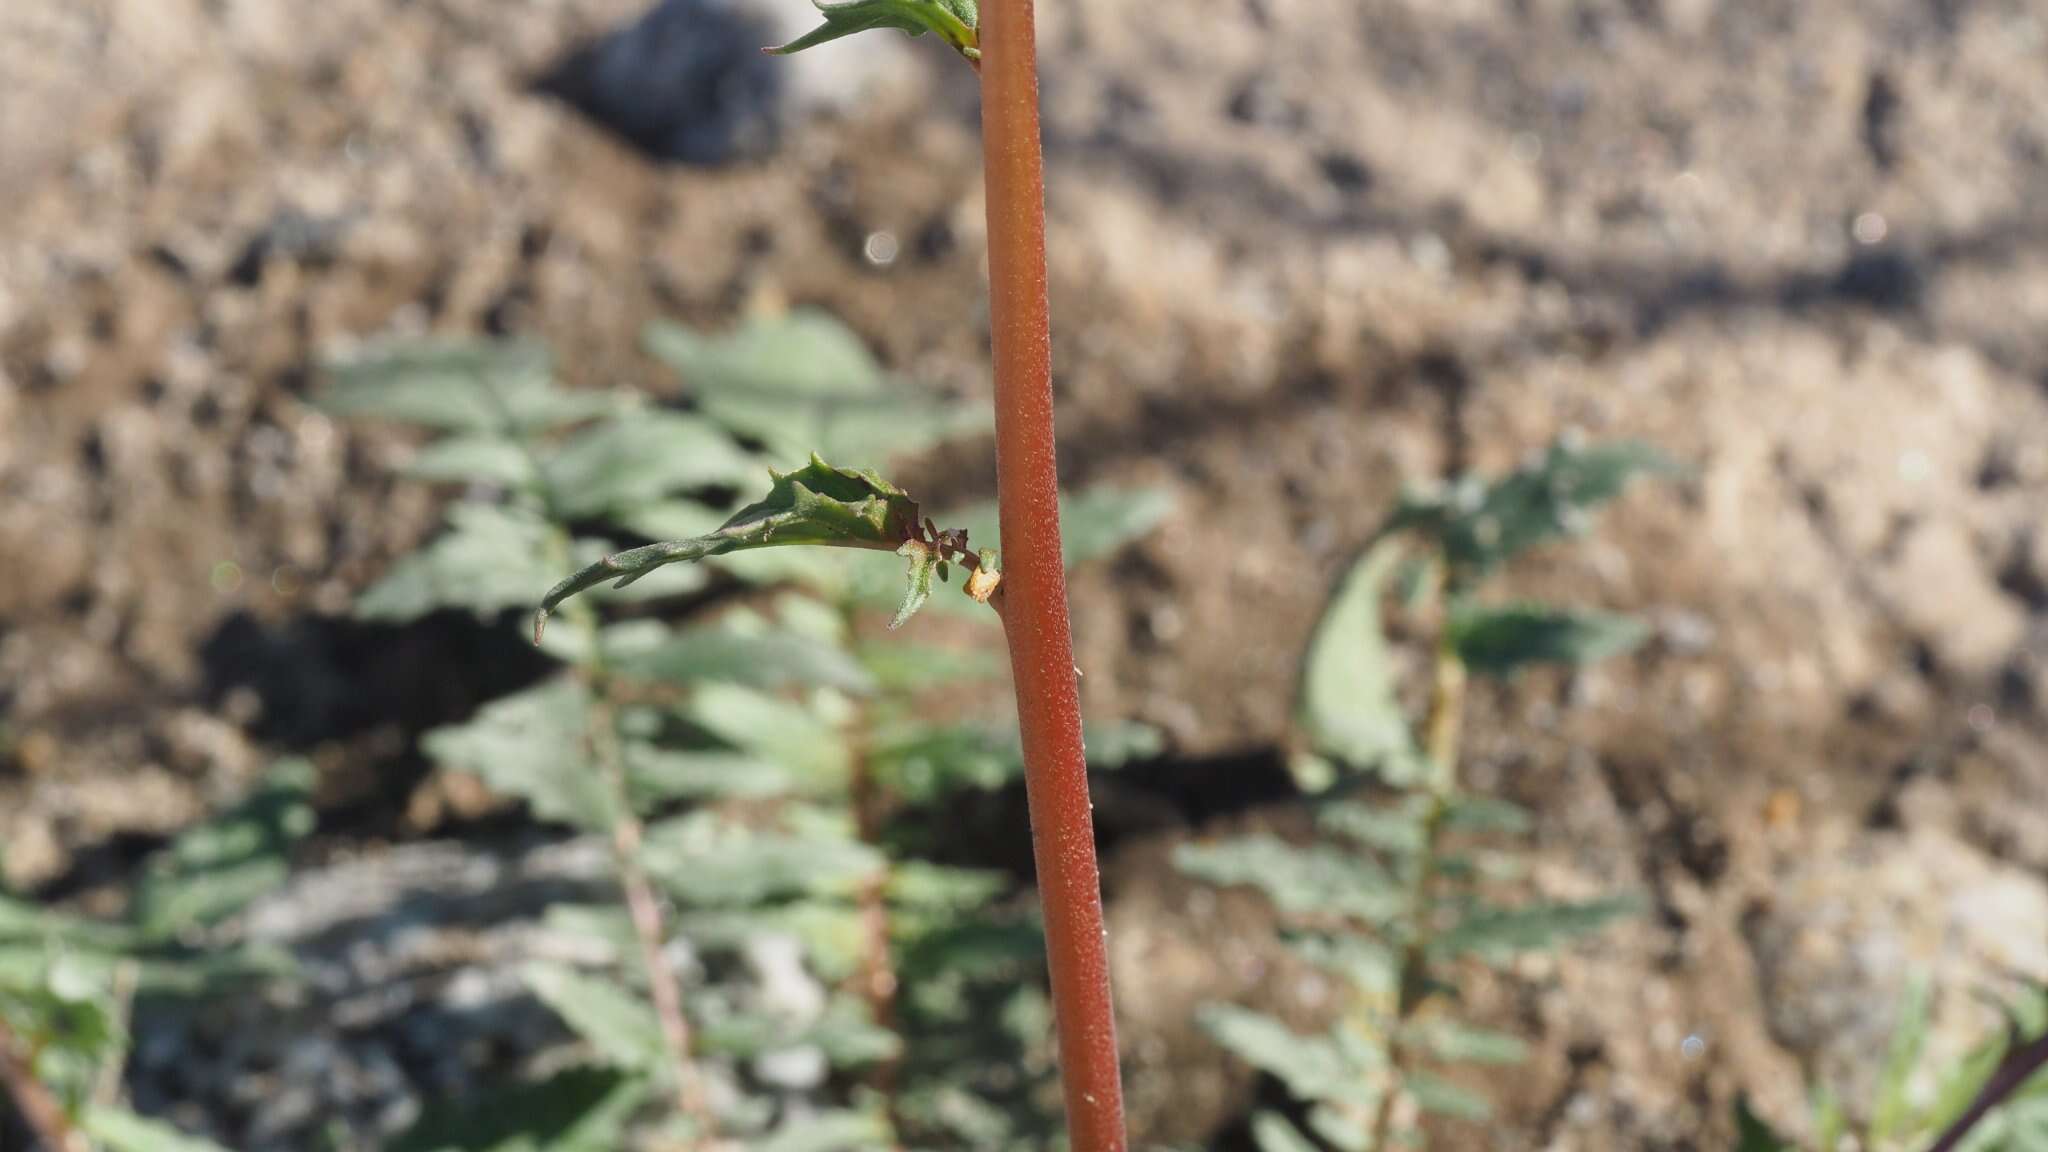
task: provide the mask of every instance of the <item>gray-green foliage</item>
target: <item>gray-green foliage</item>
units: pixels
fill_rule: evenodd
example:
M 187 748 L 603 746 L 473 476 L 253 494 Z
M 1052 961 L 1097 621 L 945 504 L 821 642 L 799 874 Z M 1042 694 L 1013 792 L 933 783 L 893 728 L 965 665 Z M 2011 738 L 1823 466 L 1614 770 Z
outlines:
M 2004 1028 L 1953 1064 L 1931 1069 L 1932 1093 L 1924 1097 L 1914 1095 L 1912 1083 L 1928 1073 L 1926 1051 L 1932 992 L 1924 978 L 1910 982 L 1898 1006 L 1897 1018 L 1873 1097 L 1856 1109 L 1859 1128 L 1825 1085 L 1816 1090 L 1806 1136 L 1802 1141 L 1779 1133 L 1753 1111 L 1746 1099 L 1738 1099 L 1735 1115 L 1738 1152 L 1821 1152 L 1843 1146 L 1853 1127 L 1857 1127 L 1855 1146 L 1868 1149 L 1925 1148 L 1957 1124 L 1991 1085 L 2006 1089 L 2003 1095 L 1953 1146 L 1961 1152 L 2031 1152 L 2048 1147 L 2048 1069 L 2041 1064 L 2040 1046 L 2048 1043 L 2048 984 L 2020 986 L 2003 1002 Z
M 1576 532 L 1635 474 L 1671 469 L 1655 452 L 1633 444 L 1585 448 L 1560 443 L 1517 472 L 1489 481 L 1471 477 L 1437 491 L 1409 493 L 1335 588 L 1305 655 L 1296 716 L 1306 749 L 1297 766 L 1316 812 L 1312 838 L 1301 842 L 1263 833 L 1181 847 L 1175 862 L 1191 877 L 1263 893 L 1282 918 L 1288 949 L 1299 959 L 1336 977 L 1347 991 L 1334 1018 L 1321 1033 L 1299 1034 L 1281 1021 L 1240 1007 L 1212 1006 L 1202 1021 L 1223 1047 L 1280 1082 L 1302 1106 L 1299 1118 L 1268 1111 L 1255 1116 L 1251 1134 L 1264 1152 L 1403 1146 L 1419 1134 L 1400 1130 L 1400 1117 L 1416 1113 L 1466 1120 L 1485 1119 L 1487 1098 L 1439 1072 L 1455 1066 L 1512 1064 L 1526 1055 L 1520 1038 L 1459 1022 L 1445 990 L 1455 964 L 1503 962 L 1523 953 L 1557 949 L 1635 909 L 1627 897 L 1572 903 L 1509 899 L 1498 843 L 1527 831 L 1528 815 L 1505 801 L 1469 794 L 1458 783 L 1456 725 L 1467 672 L 1501 677 L 1536 664 L 1576 666 L 1625 652 L 1645 634 L 1636 622 L 1600 613 L 1480 599 L 1481 582 L 1533 546 Z M 1403 705 L 1401 654 L 1383 626 L 1387 600 L 1405 583 L 1411 612 L 1435 604 L 1437 640 L 1423 662 L 1432 665 L 1430 721 L 1415 725 Z
M 33 1056 L 28 1066 L 82 1130 L 110 1152 L 218 1152 L 214 1145 L 126 1111 L 109 1099 L 95 1099 L 95 1085 L 116 1083 L 127 1054 L 130 1004 L 196 999 L 291 974 L 287 957 L 217 937 L 215 929 L 285 881 L 291 850 L 313 827 L 311 765 L 294 760 L 281 762 L 237 805 L 192 827 L 146 862 L 126 919 L 110 921 L 60 913 L 0 894 L 0 1022 Z
M 536 349 L 388 349 L 356 358 L 330 394 L 349 413 L 443 431 L 412 458 L 415 476 L 465 485 L 443 536 L 398 563 L 358 604 L 363 615 L 401 620 L 452 607 L 494 617 L 537 603 L 561 616 L 542 646 L 563 663 L 554 673 L 424 737 L 423 751 L 444 770 L 468 772 L 542 821 L 610 839 L 623 823 L 639 831 L 630 866 L 647 879 L 700 965 L 683 988 L 695 1062 L 739 1092 L 716 1118 L 722 1136 L 788 1152 L 892 1145 L 1037 1150 L 1057 1131 L 1039 929 L 1014 878 L 919 858 L 934 836 L 921 814 L 963 790 L 1001 787 L 1020 777 L 1016 736 L 998 717 L 925 716 L 922 697 L 1002 668 L 992 612 L 962 596 L 932 595 L 941 557 L 959 564 L 965 535 L 932 531 L 915 501 L 876 472 L 895 456 L 987 427 L 985 412 L 944 401 L 883 371 L 857 337 L 826 315 L 799 311 L 710 336 L 656 324 L 646 347 L 680 374 L 691 408 L 675 411 L 553 384 Z M 402 1146 L 411 1149 L 611 1149 L 639 1136 L 678 1135 L 701 1118 L 666 1114 L 680 1072 L 664 1043 L 637 933 L 622 904 L 553 908 L 548 919 L 576 936 L 609 942 L 616 961 L 604 967 L 533 966 L 526 985 L 586 1047 L 585 1063 L 539 1084 L 507 1086 L 521 1106 L 437 1111 Z M 1166 510 L 1155 492 L 1101 490 L 1076 494 L 1065 508 L 1076 553 L 1101 555 L 1151 527 Z M 813 1014 L 792 1017 L 762 1004 L 748 950 L 775 938 L 793 940 L 829 994 Z M 782 1123 L 755 1064 L 798 1049 L 820 1053 L 833 1072 L 835 1109 Z M 912 611 L 926 598 L 976 609 L 964 648 L 863 637 L 888 604 Z M 672 597 L 723 579 L 746 603 L 681 623 L 659 602 L 610 620 L 606 613 L 656 571 L 691 575 L 666 587 Z M 1111 763 L 1157 748 L 1150 732 L 1091 725 L 1091 752 Z M 878 1023 L 865 982 L 879 951 L 896 981 L 892 1031 Z M 886 1063 L 892 1099 L 852 1090 Z M 992 516 L 972 537 L 993 540 Z M 669 542 L 619 548 L 649 535 Z

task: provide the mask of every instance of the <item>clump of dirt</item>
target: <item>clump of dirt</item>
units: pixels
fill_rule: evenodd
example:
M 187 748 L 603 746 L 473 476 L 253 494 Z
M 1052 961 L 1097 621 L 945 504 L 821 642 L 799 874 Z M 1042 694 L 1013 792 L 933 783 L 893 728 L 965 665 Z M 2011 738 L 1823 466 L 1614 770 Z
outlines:
M 1499 1147 L 1712 1147 L 1738 1090 L 1793 1127 L 1805 1072 L 1857 1082 L 1911 969 L 1924 962 L 1953 987 L 2039 961 L 2026 923 L 1982 909 L 2037 906 L 2048 861 L 2048 219 L 2029 191 L 2048 181 L 2046 21 L 2027 1 L 1774 4 L 1186 0 L 1172 9 L 1118 1 L 1042 8 L 1063 477 L 1168 487 L 1179 510 L 1153 537 L 1077 582 L 1074 614 L 1088 707 L 1163 727 L 1176 757 L 1212 765 L 1265 755 L 1285 738 L 1296 662 L 1326 589 L 1406 480 L 1508 464 L 1561 432 L 1646 438 L 1693 468 L 1689 479 L 1632 494 L 1588 543 L 1518 569 L 1514 591 L 1645 613 L 1658 632 L 1640 655 L 1566 680 L 1533 679 L 1483 692 L 1472 718 L 1473 778 L 1540 812 L 1539 885 L 1557 893 L 1644 889 L 1657 914 L 1498 991 L 1500 1008 L 1539 1022 L 1543 1058 L 1504 1085 Z M 654 316 L 717 325 L 764 296 L 822 305 L 848 318 L 894 367 L 969 394 L 986 389 L 980 205 L 972 76 L 929 44 L 845 43 L 783 63 L 794 102 L 772 151 L 716 169 L 659 165 L 536 86 L 643 12 L 630 0 L 343 0 L 310 8 L 172 0 L 27 0 L 0 9 L 0 203 L 0 709 L 0 843 L 13 881 L 76 890 L 228 795 L 282 746 L 314 752 L 337 804 L 404 791 L 409 733 L 464 712 L 518 671 L 465 626 L 366 636 L 339 621 L 351 596 L 435 523 L 433 495 L 388 479 L 403 442 L 329 421 L 306 403 L 323 351 L 366 334 L 423 329 L 544 335 L 573 381 L 677 386 L 637 353 L 636 331 Z M 1159 952 L 1186 942 L 1156 844 L 1115 868 L 1134 1054 L 1159 1051 L 1188 1085 L 1231 1082 L 1188 1072 L 1187 1005 L 1241 991 L 1239 976 Z M 993 473 L 984 443 L 912 467 L 919 492 L 986 496 Z M 326 662 L 289 693 L 256 691 L 241 654 L 313 652 Z M 1139 1083 L 1140 1126 L 1159 1133 L 1184 1100 Z M 1869 889 L 1846 861 L 1953 881 Z M 1980 1021 L 1950 998 L 1936 1024 L 1957 1037 Z M 1920 947 L 1959 916 L 1975 927 Z

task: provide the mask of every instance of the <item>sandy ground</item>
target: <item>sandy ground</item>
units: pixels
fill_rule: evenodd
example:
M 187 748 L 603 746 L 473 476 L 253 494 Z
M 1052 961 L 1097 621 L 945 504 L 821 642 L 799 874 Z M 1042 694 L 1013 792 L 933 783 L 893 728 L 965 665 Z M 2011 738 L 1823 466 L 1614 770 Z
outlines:
M 1631 495 L 1591 544 L 1520 569 L 1513 590 L 1643 612 L 1658 634 L 1638 656 L 1586 675 L 1485 691 L 1472 721 L 1475 778 L 1540 810 L 1539 887 L 1561 895 L 1640 887 L 1657 912 L 1586 952 L 1472 989 L 1477 1004 L 1540 1035 L 1543 1059 L 1502 1083 L 1497 1148 L 1716 1148 L 1738 1090 L 1792 1123 L 1802 1074 L 1866 1082 L 1909 972 L 1944 978 L 1936 1040 L 1954 1048 L 1984 1024 L 1971 984 L 2048 968 L 2048 108 L 2048 15 L 2029 2 L 1315 0 L 1047 3 L 1041 12 L 1064 478 L 1169 487 L 1179 511 L 1157 534 L 1076 586 L 1076 628 L 1090 707 L 1164 728 L 1175 760 L 1209 779 L 1274 772 L 1298 655 L 1328 584 L 1407 478 L 1507 465 L 1561 432 L 1648 438 L 1695 469 L 1687 481 Z M 487 699 L 517 657 L 472 635 L 373 633 L 340 620 L 349 598 L 433 523 L 430 497 L 387 478 L 394 445 L 331 423 L 305 403 L 318 353 L 357 336 L 403 330 L 540 332 L 576 379 L 674 389 L 633 343 L 649 317 L 718 325 L 765 296 L 835 309 L 900 369 L 972 395 L 987 388 L 976 111 L 969 76 L 929 43 L 840 46 L 792 61 L 780 112 L 737 132 L 726 164 L 660 165 L 536 87 L 582 44 L 638 15 L 629 0 L 12 1 L 0 13 L 0 846 L 14 882 L 88 893 L 146 845 L 232 794 L 279 747 L 314 752 L 333 808 L 378 835 L 404 835 L 408 734 Z M 1185 1020 L 1190 1004 L 1271 978 L 1228 946 L 1244 916 L 1202 917 L 1160 862 L 1181 827 L 1123 836 L 1111 869 L 1137 1124 L 1150 1137 L 1203 1140 L 1239 1106 Z M 972 444 L 911 469 L 921 494 L 988 495 L 990 448 Z M 885 232 L 901 255 L 880 265 L 863 254 Z

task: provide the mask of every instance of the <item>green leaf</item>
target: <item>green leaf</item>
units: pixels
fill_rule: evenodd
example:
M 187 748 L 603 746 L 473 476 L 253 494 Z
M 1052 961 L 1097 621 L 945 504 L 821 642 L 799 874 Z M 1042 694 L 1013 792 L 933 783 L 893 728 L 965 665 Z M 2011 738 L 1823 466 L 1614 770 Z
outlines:
M 544 596 L 536 629 L 563 600 L 593 586 L 613 579 L 622 587 L 663 566 L 747 549 L 806 544 L 894 550 L 915 534 L 919 506 L 904 493 L 872 473 L 835 468 L 814 456 L 803 469 L 771 475 L 773 483 L 768 497 L 740 511 L 714 532 L 688 539 L 650 545 L 611 555 L 560 582 Z
M 529 966 L 522 975 L 529 988 L 577 1034 L 592 1046 L 607 1064 L 629 1071 L 651 1074 L 662 1067 L 665 1060 L 663 1041 L 653 1006 L 616 984 L 581 974 L 562 965 L 538 963 Z
M 483 433 L 530 432 L 570 424 L 619 410 L 629 402 L 612 393 L 563 391 L 552 386 L 550 357 L 544 345 L 527 342 L 462 343 L 401 341 L 376 345 L 326 363 L 329 382 L 317 399 L 323 409 L 347 417 L 384 420 L 458 432 Z
M 754 1152 L 848 1152 L 852 1150 L 890 1147 L 892 1143 L 887 1126 L 878 1117 L 850 1111 L 830 1111 L 787 1123 L 765 1139 L 753 1144 Z
M 1172 491 L 1160 488 L 1126 488 L 1104 485 L 1061 494 L 1061 522 L 1064 565 L 1069 568 L 1112 555 L 1125 546 L 1149 533 L 1171 513 L 1176 505 Z M 992 500 L 947 514 L 941 524 L 965 529 L 971 539 L 993 542 L 999 540 L 999 516 L 996 504 Z
M 590 705 L 587 690 L 578 679 L 565 675 L 486 705 L 468 722 L 427 732 L 421 742 L 426 755 L 444 768 L 464 770 L 479 776 L 494 792 L 527 801 L 536 817 L 594 831 L 608 827 L 613 814 L 609 793 L 589 762 L 585 724 Z
M 699 811 L 652 826 L 646 833 L 645 860 L 648 873 L 680 901 L 691 906 L 746 906 L 777 898 L 797 896 L 851 896 L 864 883 L 878 875 L 888 862 L 878 851 L 854 838 L 849 816 L 846 827 L 833 828 L 820 821 L 805 834 L 757 831 L 724 819 L 714 812 Z
M 1651 446 L 1628 441 L 1582 448 L 1560 440 L 1538 460 L 1489 484 L 1470 477 L 1445 490 L 1408 493 L 1382 532 L 1414 530 L 1437 539 L 1461 580 L 1484 574 L 1539 543 L 1583 530 L 1591 512 L 1621 492 L 1629 479 L 1641 474 L 1674 474 L 1680 469 Z
M 1378 769 L 1392 785 L 1400 786 L 1418 781 L 1424 766 L 1398 702 L 1391 653 L 1381 626 L 1381 602 L 1387 582 L 1402 556 L 1398 543 L 1383 541 L 1370 548 L 1344 578 L 1316 626 L 1304 664 L 1298 714 L 1300 724 L 1317 747 L 1359 769 Z
M 1289 938 L 1285 943 L 1287 948 L 1306 963 L 1337 975 L 1361 991 L 1373 995 L 1391 994 L 1398 988 L 1400 957 L 1399 952 L 1380 941 L 1357 935 L 1300 934 Z
M 463 608 L 482 616 L 531 603 L 533 591 L 552 575 L 549 548 L 553 530 L 538 516 L 523 509 L 476 502 L 452 504 L 447 513 L 449 529 L 430 544 L 398 560 L 379 581 L 359 597 L 353 613 L 361 621 L 407 622 L 443 608 Z
M 1870 1123 L 1870 1141 L 1875 1147 L 1907 1134 L 1912 1110 L 1908 1091 L 1911 1078 L 1918 1065 L 1927 1040 L 1931 1009 L 1930 990 L 1925 976 L 1915 976 L 1907 985 L 1898 1009 L 1898 1016 L 1877 1090 Z
M 632 679 L 680 684 L 702 681 L 726 681 L 764 688 L 830 687 L 853 693 L 868 693 L 875 683 L 863 665 L 840 646 L 787 631 L 744 632 L 724 627 L 705 627 L 677 633 L 648 648 L 615 656 L 610 663 L 617 672 Z
M 1421 1048 L 1443 1062 L 1494 1065 L 1512 1065 L 1527 1060 L 1528 1048 L 1524 1042 L 1511 1034 L 1468 1026 L 1451 1019 L 1433 1018 L 1410 1023 L 1403 1031 L 1404 1040 Z
M 1488 1100 L 1472 1091 L 1438 1077 L 1424 1073 L 1410 1072 L 1404 1077 L 1403 1087 L 1423 1112 L 1475 1122 L 1487 1120 L 1493 1111 Z
M 860 910 L 852 904 L 812 900 L 785 904 L 742 908 L 685 909 L 676 919 L 676 932 L 705 953 L 734 952 L 767 935 L 787 935 L 800 941 L 813 972 L 822 980 L 832 984 L 852 977 L 862 963 L 869 935 Z
M 931 912 L 964 913 L 985 907 L 1009 888 L 1010 882 L 1006 874 L 996 871 L 947 867 L 913 859 L 899 862 L 890 870 L 886 890 L 888 901 L 897 907 Z
M 467 482 L 495 484 L 518 489 L 531 488 L 536 478 L 533 456 L 517 441 L 493 434 L 462 434 L 443 438 L 420 449 L 405 466 L 403 474 L 413 479 L 428 482 Z
M 1453 608 L 1446 626 L 1448 638 L 1468 667 L 1477 673 L 1501 676 L 1533 663 L 1589 664 L 1632 649 L 1646 637 L 1648 629 L 1640 622 L 1624 617 L 1529 605 L 1494 606 L 1461 604 Z
M 1254 1115 L 1251 1122 L 1251 1132 L 1253 1140 L 1260 1152 L 1319 1152 L 1318 1146 L 1296 1128 L 1293 1123 L 1280 1114 L 1262 1110 Z
M 979 60 L 976 0 L 813 0 L 825 20 L 821 26 L 790 43 L 768 50 L 776 54 L 791 54 L 862 31 L 886 28 L 900 30 L 913 37 L 932 31 L 969 60 Z
M 1355 1107 L 1340 1109 L 1320 1103 L 1309 1110 L 1309 1129 L 1339 1152 L 1376 1152 L 1373 1134 L 1362 1117 L 1369 1114 L 1366 1110 Z
M 154 857 L 137 886 L 131 916 L 146 934 L 160 938 L 175 936 L 190 928 L 212 924 L 239 911 L 256 898 L 280 886 L 289 874 L 289 850 L 313 829 L 316 818 L 310 801 L 316 774 L 310 762 L 289 759 L 274 766 L 257 788 L 237 806 L 180 834 L 168 849 Z
M 793 784 L 807 792 L 830 792 L 845 786 L 851 757 L 842 725 L 813 708 L 740 685 L 714 682 L 700 685 L 679 709 L 680 715 L 723 742 L 781 769 Z
M 1495 958 L 1555 947 L 1566 941 L 1599 932 L 1615 919 L 1641 913 L 1641 902 L 1629 896 L 1577 903 L 1545 903 L 1510 909 L 1492 909 L 1473 911 L 1432 942 L 1431 954 L 1441 959 L 1469 953 Z
M 704 335 L 665 321 L 652 323 L 642 337 L 648 352 L 673 368 L 700 398 L 775 393 L 813 399 L 869 397 L 881 394 L 887 385 L 884 374 L 858 335 L 829 313 L 801 307 L 780 315 L 751 317 L 726 335 Z
M 630 741 L 624 749 L 630 795 L 637 811 L 648 811 L 673 802 L 726 798 L 766 798 L 788 793 L 797 783 L 782 768 L 754 756 L 735 752 L 670 748 Z
M 856 1067 L 895 1057 L 902 1049 L 901 1038 L 869 1021 L 866 1003 L 848 994 L 833 997 L 821 1018 L 803 1024 L 762 1012 L 732 1009 L 708 1000 L 696 1035 L 703 1053 L 746 1060 L 767 1052 L 802 1045 L 814 1045 L 823 1050 L 829 1063 L 835 1068 Z
M 1527 810 L 1507 801 L 1475 794 L 1462 794 L 1453 798 L 1445 812 L 1444 827 L 1452 830 L 1501 833 L 1513 835 L 1527 832 L 1534 822 Z
M 82 1122 L 84 1132 L 108 1152 L 226 1152 L 220 1146 L 202 1138 L 188 1135 L 169 1125 L 122 1109 L 95 1107 L 86 1112 Z
M 1208 1005 L 1198 1012 L 1197 1020 L 1218 1043 L 1247 1063 L 1281 1080 L 1295 1097 L 1306 1100 L 1359 1101 L 1366 1091 L 1360 1065 L 1327 1036 L 1298 1034 L 1276 1018 L 1231 1005 Z
M 589 429 L 572 438 L 545 464 L 558 515 L 577 517 L 614 513 L 655 503 L 676 492 L 718 484 L 741 483 L 757 475 L 759 464 L 723 431 L 702 418 L 674 412 L 637 412 Z
M 885 376 L 857 335 L 827 314 L 803 308 L 781 316 L 753 318 L 726 336 L 705 336 L 668 324 L 651 325 L 644 339 L 649 351 L 675 368 L 690 386 L 703 413 L 732 431 L 766 445 L 772 457 L 799 460 L 812 453 L 857 466 L 880 467 L 903 455 L 989 427 L 993 412 L 986 403 L 952 403 Z M 700 533 L 654 533 L 658 539 Z
M 1425 847 L 1424 815 L 1429 802 L 1428 797 L 1412 797 L 1382 808 L 1351 801 L 1328 803 L 1317 810 L 1317 825 L 1324 830 L 1396 857 L 1407 857 L 1419 852 Z
M 1383 870 L 1365 860 L 1328 845 L 1296 847 L 1264 833 L 1215 844 L 1182 844 L 1175 850 L 1174 863 L 1183 873 L 1219 886 L 1248 886 L 1263 892 L 1282 913 L 1346 916 L 1381 925 L 1401 915 L 1406 905 L 1406 892 Z
M 1746 1096 L 1739 1096 L 1736 1103 L 1737 1146 L 1734 1152 L 1799 1152 L 1798 1147 L 1777 1134 L 1751 1110 Z
M 645 1078 L 608 1069 L 572 1068 L 539 1083 L 509 1085 L 478 1100 L 435 1104 L 411 1129 L 390 1144 L 390 1152 L 615 1152 L 625 1145 L 626 1126 L 647 1096 L 652 1084 Z

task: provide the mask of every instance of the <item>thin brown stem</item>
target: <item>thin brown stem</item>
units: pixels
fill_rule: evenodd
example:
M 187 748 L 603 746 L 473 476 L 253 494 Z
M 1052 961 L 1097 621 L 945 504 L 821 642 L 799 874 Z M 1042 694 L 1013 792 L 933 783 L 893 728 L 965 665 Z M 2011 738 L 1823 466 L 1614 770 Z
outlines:
M 1951 1152 L 1960 1147 L 1964 1139 L 1986 1116 L 2048 1065 L 2048 1034 L 2044 1034 L 2023 1045 L 2010 1049 L 2001 1059 L 1996 1069 L 1965 1110 L 1928 1148 L 1928 1152 Z
M 47 1152 L 73 1152 L 82 1146 L 67 1114 L 54 1093 L 35 1076 L 28 1059 L 20 1053 L 18 1040 L 4 1020 L 0 1020 L 0 1087 L 4 1087 L 20 1116 Z
M 1003 562 L 1002 607 L 1017 696 L 1037 880 L 1042 902 L 1063 1089 L 1072 1152 L 1119 1152 L 1126 1147 L 1115 1026 L 1060 535 L 1045 238 L 1043 161 L 1039 117 L 1033 0 L 987 0 L 980 7 L 982 114 L 995 397 L 998 498 Z

